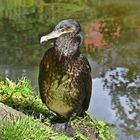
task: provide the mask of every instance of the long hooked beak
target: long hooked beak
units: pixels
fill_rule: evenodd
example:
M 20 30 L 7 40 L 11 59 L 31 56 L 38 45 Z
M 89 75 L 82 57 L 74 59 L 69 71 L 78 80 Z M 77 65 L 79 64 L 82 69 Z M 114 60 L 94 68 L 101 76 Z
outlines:
M 60 32 L 61 31 L 52 31 L 52 32 L 46 35 L 41 37 L 40 42 L 41 43 L 42 43 L 54 38 L 57 38 L 64 33 Z
M 72 27 L 71 29 L 62 31 L 60 30 L 55 30 L 50 33 L 46 35 L 41 37 L 40 42 L 41 43 L 42 43 L 54 38 L 57 38 L 63 34 L 73 32 L 74 30 Z

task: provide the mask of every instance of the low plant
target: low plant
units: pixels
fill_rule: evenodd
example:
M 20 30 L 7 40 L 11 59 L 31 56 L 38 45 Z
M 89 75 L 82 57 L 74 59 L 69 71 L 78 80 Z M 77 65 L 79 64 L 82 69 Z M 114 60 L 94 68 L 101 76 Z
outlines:
M 19 140 L 25 139 L 43 140 L 47 139 L 48 140 L 75 140 L 73 139 L 80 140 L 86 140 L 90 139 L 95 140 L 113 140 L 115 139 L 110 127 L 106 125 L 103 121 L 97 121 L 93 119 L 90 118 L 88 114 L 83 117 L 76 117 L 72 122 L 72 126 L 74 130 L 75 134 L 75 138 L 70 138 L 63 134 L 59 133 L 57 133 L 52 130 L 51 123 L 54 118 L 56 118 L 55 114 L 48 110 L 47 108 L 42 102 L 40 98 L 34 91 L 29 80 L 24 77 L 18 80 L 18 82 L 14 82 L 7 78 L 5 81 L 0 81 L 0 101 L 10 106 L 15 109 L 20 111 L 28 115 L 28 117 L 24 118 L 15 118 L 11 117 L 11 120 L 3 123 L 2 124 L 0 128 L 0 139 L 5 140 L 14 140 L 12 139 Z M 40 124 L 42 124 L 41 126 L 40 128 Z M 19 137 L 17 135 L 18 133 Z M 38 128 L 39 125 L 39 130 Z M 46 127 L 41 127 L 44 126 Z

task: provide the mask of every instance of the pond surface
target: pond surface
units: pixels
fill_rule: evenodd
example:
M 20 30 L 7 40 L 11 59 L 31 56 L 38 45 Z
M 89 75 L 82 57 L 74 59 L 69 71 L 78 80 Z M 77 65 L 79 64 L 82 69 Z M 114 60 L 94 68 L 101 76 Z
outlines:
M 0 75 L 3 79 L 7 77 L 11 79 L 16 80 L 22 76 L 26 76 L 30 79 L 35 90 L 38 91 L 38 86 L 37 82 L 38 74 L 38 66 L 43 54 L 51 44 L 49 41 L 44 48 L 39 43 L 40 36 L 46 32 L 50 32 L 60 19 L 74 18 L 81 22 L 85 36 L 85 37 L 81 51 L 88 57 L 92 70 L 92 78 L 93 83 L 92 96 L 89 111 L 92 117 L 106 121 L 108 123 L 115 124 L 117 140 L 140 140 L 140 17 L 140 0 L 123 0 L 125 1 L 118 0 L 114 1 L 110 0 L 97 0 L 89 1 L 77 0 L 69 2 L 62 0 L 58 2 L 55 0 L 0 0 Z

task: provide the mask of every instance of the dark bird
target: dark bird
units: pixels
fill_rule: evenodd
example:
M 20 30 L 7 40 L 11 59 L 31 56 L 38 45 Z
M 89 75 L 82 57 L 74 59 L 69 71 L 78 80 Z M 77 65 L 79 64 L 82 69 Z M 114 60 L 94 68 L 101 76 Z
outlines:
M 41 43 L 45 42 L 53 38 L 54 44 L 53 48 L 48 49 L 43 58 L 40 64 L 39 79 L 39 86 L 40 94 L 42 101 L 46 104 L 48 108 L 57 114 L 67 119 L 65 123 L 65 129 L 67 133 L 68 129 L 70 125 L 70 121 L 87 110 L 88 109 L 91 96 L 91 69 L 88 61 L 84 55 L 80 52 L 79 48 L 83 40 L 83 37 L 80 24 L 76 21 L 72 19 L 67 19 L 69 20 L 63 20 L 56 26 L 52 32 L 42 37 L 41 36 L 40 43 Z

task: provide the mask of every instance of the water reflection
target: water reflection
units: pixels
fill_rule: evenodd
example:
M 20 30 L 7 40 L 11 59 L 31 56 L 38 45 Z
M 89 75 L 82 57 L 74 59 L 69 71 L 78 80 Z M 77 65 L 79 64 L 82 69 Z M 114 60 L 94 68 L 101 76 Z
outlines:
M 132 81 L 127 78 L 127 76 L 129 73 L 129 69 L 120 67 L 116 68 L 117 69 L 107 71 L 104 77 L 93 79 L 93 94 L 92 100 L 93 100 L 90 105 L 89 112 L 93 112 L 96 117 L 106 121 L 109 123 L 117 124 L 116 125 L 119 132 L 118 139 L 131 139 L 131 138 L 135 139 L 139 139 L 140 137 L 140 110 L 139 105 L 140 107 L 140 78 L 138 74 Z
M 8 78 L 14 80 L 12 81 L 17 81 L 19 79 L 24 76 L 29 78 L 31 80 L 31 84 L 32 84 L 34 90 L 38 93 L 38 68 L 39 70 L 38 66 L 24 67 L 22 67 L 18 65 L 13 66 L 5 65 L 0 65 L 0 80 L 1 78 L 3 79 Z
M 85 28 L 85 34 L 84 45 L 86 49 L 86 51 L 91 51 L 92 49 L 92 51 L 96 49 L 105 49 L 111 47 L 111 42 L 114 42 L 118 40 L 120 36 L 120 32 L 121 30 L 120 26 L 116 21 L 110 22 L 103 20 L 105 21 L 99 22 L 100 21 L 95 21 L 89 25 L 89 26 Z
M 111 96 L 112 108 L 116 113 L 116 117 L 120 120 L 119 122 L 122 129 L 123 126 L 123 131 L 129 132 L 128 136 L 129 135 L 135 134 L 135 136 L 139 136 L 140 126 L 140 117 L 139 112 L 140 114 L 140 107 L 139 109 L 140 103 L 140 80 L 139 75 L 135 75 L 137 76 L 132 80 L 129 80 L 127 77 L 128 71 L 130 70 L 122 68 L 118 68 L 110 72 L 107 72 L 103 80 L 104 84 L 104 88 L 110 89 L 109 94 Z M 134 130 L 130 132 L 130 130 Z

